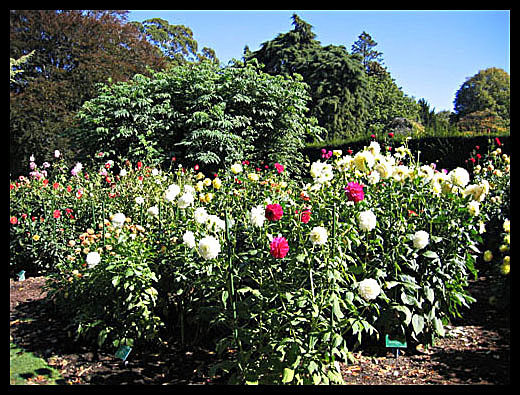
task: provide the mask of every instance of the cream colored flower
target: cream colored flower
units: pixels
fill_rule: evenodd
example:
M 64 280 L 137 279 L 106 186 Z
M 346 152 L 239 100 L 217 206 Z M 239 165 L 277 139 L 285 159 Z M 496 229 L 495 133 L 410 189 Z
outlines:
M 327 241 L 328 236 L 327 234 L 327 230 L 323 227 L 317 226 L 312 229 L 310 233 L 310 239 L 313 245 L 324 245 Z
M 207 236 L 202 238 L 199 242 L 198 250 L 201 256 L 205 259 L 213 259 L 217 257 L 220 252 L 221 247 L 219 241 L 215 237 L 211 236 Z
M 429 242 L 429 234 L 426 232 L 421 230 L 416 232 L 413 237 L 413 242 L 414 248 L 419 249 L 421 249 L 427 246 Z
M 376 224 L 376 217 L 374 213 L 370 210 L 365 210 L 367 211 L 360 212 L 358 215 L 358 224 L 361 230 L 366 231 L 370 231 L 375 228 Z
M 381 289 L 378 283 L 375 279 L 370 278 L 362 281 L 358 284 L 358 290 L 361 297 L 367 301 L 375 299 L 381 293 Z

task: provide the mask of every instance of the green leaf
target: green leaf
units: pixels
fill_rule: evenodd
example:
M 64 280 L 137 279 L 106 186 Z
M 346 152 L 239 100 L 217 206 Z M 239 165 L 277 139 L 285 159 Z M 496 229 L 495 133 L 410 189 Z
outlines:
M 120 281 L 120 277 L 118 276 L 114 276 L 116 277 L 113 277 L 112 281 L 112 285 L 115 287 L 117 287 L 117 285 L 118 285 Z
M 339 319 L 340 319 L 344 318 L 344 314 L 342 313 L 337 295 L 338 294 L 332 294 L 331 296 L 332 308 L 334 315 Z
M 421 333 L 424 327 L 424 318 L 421 316 L 417 314 L 414 314 L 412 318 L 412 325 L 414 329 L 415 334 L 417 334 Z
M 289 383 L 293 380 L 294 376 L 294 369 L 284 368 L 283 373 L 282 382 L 285 383 Z
M 437 333 L 441 336 L 445 336 L 445 332 L 442 320 L 437 317 L 434 317 L 433 321 L 434 323 L 434 327 Z
M 434 259 L 439 259 L 439 257 L 437 253 L 433 251 L 427 250 L 429 251 L 425 251 L 422 255 L 427 258 Z

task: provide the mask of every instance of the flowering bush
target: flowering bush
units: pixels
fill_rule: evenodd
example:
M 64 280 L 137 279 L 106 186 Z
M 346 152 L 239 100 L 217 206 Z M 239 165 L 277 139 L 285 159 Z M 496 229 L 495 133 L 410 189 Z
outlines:
M 171 336 L 184 344 L 203 341 L 213 343 L 220 354 L 233 349 L 233 356 L 214 366 L 211 372 L 224 371 L 235 382 L 288 383 L 316 383 L 342 382 L 339 361 L 348 361 L 352 350 L 371 340 L 384 339 L 385 335 L 406 336 L 411 341 L 431 343 L 435 337 L 444 335 L 443 324 L 474 300 L 466 291 L 468 276 L 476 273 L 474 265 L 482 235 L 482 224 L 489 218 L 488 198 L 499 184 L 479 173 L 472 176 L 462 167 L 446 172 L 416 162 L 405 145 L 383 154 L 375 141 L 354 155 L 328 154 L 310 166 L 308 184 L 290 179 L 282 164 L 260 167 L 243 160 L 212 176 L 201 173 L 198 168 L 187 169 L 173 162 L 168 171 L 124 162 L 116 166 L 103 159 L 98 171 L 75 166 L 71 175 L 56 171 L 55 182 L 66 187 L 47 189 L 55 180 L 33 178 L 11 186 L 11 254 L 14 261 L 27 258 L 17 246 L 35 242 L 36 233 L 56 247 L 47 288 L 57 307 L 76 325 L 78 336 L 96 340 L 99 345 L 142 344 Z M 35 214 L 45 216 L 41 231 L 26 219 Z M 62 233 L 48 233 L 67 221 Z

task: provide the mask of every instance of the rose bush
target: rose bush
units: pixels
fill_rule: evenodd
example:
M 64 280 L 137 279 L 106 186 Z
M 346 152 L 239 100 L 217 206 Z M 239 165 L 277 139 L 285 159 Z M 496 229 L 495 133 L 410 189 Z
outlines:
M 186 169 L 172 160 L 169 169 L 150 168 L 146 164 L 123 161 L 117 165 L 100 155 L 97 170 L 74 166 L 72 173 L 59 167 L 59 160 L 49 166 L 53 176 L 35 176 L 11 185 L 11 258 L 15 263 L 28 258 L 26 251 L 39 251 L 36 243 L 54 246 L 48 284 L 49 296 L 76 328 L 78 337 L 96 340 L 99 346 L 140 345 L 161 340 L 177 340 L 181 344 L 204 342 L 214 345 L 218 353 L 233 356 L 214 366 L 211 373 L 224 372 L 235 382 L 286 383 L 316 383 L 342 382 L 339 361 L 348 361 L 352 350 L 389 335 L 405 336 L 412 342 L 432 343 L 435 337 L 444 335 L 443 325 L 473 301 L 466 289 L 469 276 L 477 274 L 474 267 L 483 230 L 495 211 L 502 180 L 496 173 L 470 173 L 461 168 L 447 172 L 417 162 L 406 146 L 396 148 L 393 155 L 374 141 L 357 154 L 333 153 L 310 165 L 308 179 L 303 183 L 292 180 L 279 162 L 272 166 L 243 162 L 209 175 L 201 173 L 197 167 Z M 502 273 L 509 272 L 508 248 L 502 246 Z M 510 223 L 501 222 L 504 234 Z

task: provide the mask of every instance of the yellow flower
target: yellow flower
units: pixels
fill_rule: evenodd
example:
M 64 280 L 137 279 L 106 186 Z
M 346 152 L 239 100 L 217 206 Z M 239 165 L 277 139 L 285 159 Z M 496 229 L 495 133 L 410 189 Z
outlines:
M 251 181 L 258 181 L 259 179 L 259 175 L 255 173 L 249 173 L 248 175 L 248 179 Z
M 203 173 L 201 172 L 200 172 L 196 175 L 196 179 L 199 180 L 203 179 L 205 177 Z
M 195 191 L 200 192 L 203 190 L 204 186 L 202 181 L 199 181 L 195 186 Z
M 503 258 L 503 263 L 509 265 L 510 263 L 510 256 L 508 255 Z
M 508 219 L 506 219 L 503 224 L 503 228 L 506 233 L 510 233 L 510 220 Z
M 493 259 L 493 255 L 491 251 L 490 250 L 486 250 L 484 253 L 484 254 L 483 258 L 485 262 L 489 262 Z
M 206 177 L 203 181 L 204 186 L 209 187 L 212 183 L 211 179 L 207 178 Z
M 238 174 L 238 173 L 242 172 L 243 169 L 241 164 L 237 163 L 231 166 L 231 170 L 234 174 Z
M 220 179 L 219 178 L 215 178 L 212 182 L 214 188 L 218 190 L 222 185 L 222 183 Z
M 212 200 L 214 196 L 213 193 L 208 192 L 207 194 L 206 192 L 204 199 L 206 203 L 208 203 Z
M 36 234 L 31 238 L 35 241 L 38 241 L 40 238 L 40 236 Z
M 504 244 L 502 244 L 501 246 L 500 244 L 499 251 L 503 253 L 508 251 L 509 250 L 509 246 Z
M 508 275 L 510 272 L 510 265 L 508 264 L 503 264 L 501 267 L 501 273 L 504 275 Z

